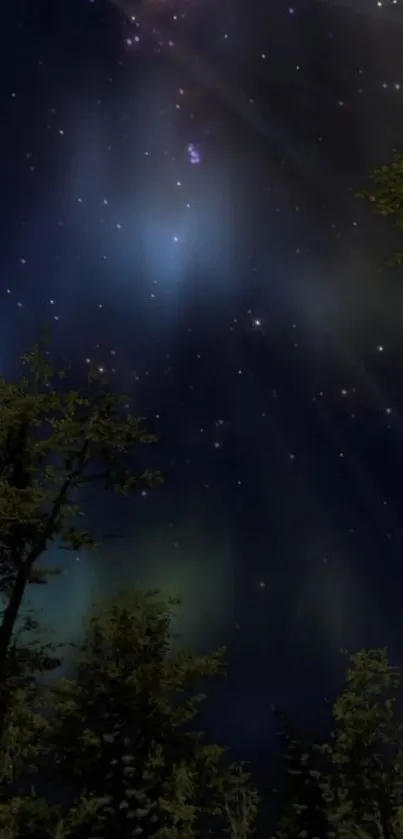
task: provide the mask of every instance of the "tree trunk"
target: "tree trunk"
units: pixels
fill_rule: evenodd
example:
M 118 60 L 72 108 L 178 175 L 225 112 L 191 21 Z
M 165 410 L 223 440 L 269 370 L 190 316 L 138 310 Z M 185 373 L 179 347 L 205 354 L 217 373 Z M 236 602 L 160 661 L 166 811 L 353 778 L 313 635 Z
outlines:
M 0 750 L 3 737 L 5 723 L 7 711 L 7 691 L 6 686 L 8 654 L 20 608 L 24 594 L 27 582 L 28 568 L 24 565 L 18 572 L 8 603 L 3 616 L 3 620 L 0 629 Z
M 394 839 L 394 835 L 390 821 L 389 817 L 388 808 L 383 805 L 379 806 L 381 825 L 382 829 L 383 839 Z

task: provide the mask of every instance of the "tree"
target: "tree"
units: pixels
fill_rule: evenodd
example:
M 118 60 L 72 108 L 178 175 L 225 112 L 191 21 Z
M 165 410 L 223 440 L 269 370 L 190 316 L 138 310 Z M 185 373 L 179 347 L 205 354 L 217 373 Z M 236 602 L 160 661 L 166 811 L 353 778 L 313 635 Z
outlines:
M 403 152 L 394 151 L 391 163 L 382 166 L 374 170 L 370 177 L 372 183 L 370 189 L 361 192 L 356 195 L 370 202 L 373 206 L 376 214 L 386 218 L 390 218 L 394 220 L 398 229 L 403 230 Z M 403 265 L 403 252 L 398 252 L 391 261 L 391 264 Z
M 85 391 L 68 389 L 65 382 L 66 370 L 57 371 L 50 363 L 43 347 L 38 345 L 21 358 L 21 377 L 15 382 L 0 378 L 0 594 L 5 604 L 0 626 L 0 744 L 2 739 L 8 701 L 7 686 L 7 660 L 26 588 L 31 584 L 41 584 L 47 581 L 47 573 L 38 565 L 50 544 L 55 542 L 63 548 L 77 550 L 94 546 L 92 535 L 79 527 L 83 511 L 77 499 L 81 489 L 96 483 L 123 493 L 130 492 L 140 480 L 148 482 L 159 480 L 159 475 L 145 472 L 137 476 L 130 461 L 134 443 L 153 443 L 155 438 L 147 433 L 142 420 L 131 414 L 127 397 L 116 396 L 108 391 L 102 381 L 90 373 Z
M 19 631 L 14 634 L 7 658 L 6 682 L 9 701 L 5 718 L 4 733 L 0 755 L 0 791 L 5 792 L 10 785 L 16 791 L 22 774 L 27 778 L 30 773 L 36 774 L 40 749 L 41 734 L 46 726 L 46 721 L 43 715 L 43 689 L 37 678 L 51 672 L 61 665 L 60 651 L 63 645 L 44 641 L 39 624 L 30 611 L 25 616 Z
M 277 839 L 289 839 L 293 837 L 347 839 L 398 839 L 402 836 L 403 814 L 403 727 L 399 716 L 400 670 L 390 664 L 385 650 L 368 650 L 352 655 L 346 673 L 346 685 L 333 707 L 333 728 L 327 743 L 317 744 L 304 740 L 288 727 L 286 731 L 286 761 L 285 808 L 276 833 Z
M 330 790 L 334 792 L 334 801 L 342 802 L 351 819 L 369 835 L 390 839 L 396 835 L 395 826 L 403 805 L 403 725 L 399 715 L 399 696 L 401 688 L 401 671 L 390 664 L 385 649 L 358 652 L 352 656 L 346 676 L 346 687 L 336 702 L 334 708 L 335 727 L 330 743 L 331 762 L 334 771 Z
M 292 725 L 283 712 L 276 711 L 275 715 L 280 728 L 280 735 L 283 741 L 283 767 L 284 773 L 283 796 L 284 803 L 282 812 L 275 831 L 275 839 L 324 839 L 331 836 L 330 815 L 326 800 L 327 778 L 327 767 L 326 756 L 323 746 L 315 744 L 309 737 L 303 735 Z
M 197 719 L 205 698 L 199 686 L 222 673 L 224 651 L 220 649 L 206 656 L 173 649 L 172 620 L 177 601 L 160 599 L 157 592 L 143 593 L 133 587 L 122 592 L 115 601 L 102 603 L 92 613 L 76 664 L 75 680 L 61 680 L 52 688 L 53 722 L 49 740 L 49 756 L 61 779 L 98 804 L 91 831 L 82 833 L 83 839 L 103 838 L 114 835 L 127 839 L 141 835 L 163 839 L 191 839 L 199 833 L 201 824 L 224 817 L 227 804 L 232 808 L 237 780 L 227 766 L 224 747 L 206 743 L 202 733 L 197 731 Z M 254 814 L 248 804 L 248 830 L 236 834 L 242 839 L 248 834 Z
M 4 803 L 0 805 L 0 834 L 3 839 L 74 839 L 78 831 L 85 830 L 91 823 L 96 811 L 96 803 L 85 799 L 81 798 L 77 805 L 63 814 L 61 806 L 50 805 L 45 798 L 37 796 L 33 788 L 28 795 L 12 796 Z
M 52 821 L 56 822 L 56 812 L 41 798 L 35 793 L 35 786 L 40 770 L 41 759 L 43 755 L 42 739 L 47 728 L 47 720 L 44 711 L 44 687 L 38 680 L 39 676 L 47 675 L 61 665 L 61 650 L 63 645 L 44 641 L 40 626 L 30 609 L 25 614 L 18 631 L 14 635 L 8 652 L 6 678 L 8 701 L 4 723 L 2 746 L 0 752 L 0 835 L 5 839 L 41 839 L 51 835 L 44 832 L 46 826 L 50 828 Z M 38 825 L 41 829 L 38 835 Z
M 224 788 L 223 792 L 224 812 L 226 819 L 225 832 L 233 839 L 246 839 L 253 834 L 259 809 L 259 796 L 251 780 L 251 775 L 245 769 L 244 763 L 230 765 L 228 774 L 224 776 Z

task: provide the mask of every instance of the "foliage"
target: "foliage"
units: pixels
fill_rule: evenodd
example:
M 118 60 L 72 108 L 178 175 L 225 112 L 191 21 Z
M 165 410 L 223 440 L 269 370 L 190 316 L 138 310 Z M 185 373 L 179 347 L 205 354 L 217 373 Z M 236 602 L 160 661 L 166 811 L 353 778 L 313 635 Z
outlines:
M 235 839 L 246 839 L 252 832 L 258 808 L 258 795 L 243 764 L 229 764 L 224 746 L 208 743 L 196 724 L 206 697 L 202 687 L 223 672 L 223 648 L 204 656 L 177 649 L 177 637 L 172 631 L 172 620 L 179 601 L 161 599 L 157 592 L 145 592 L 127 587 L 115 600 L 99 603 L 90 615 L 81 647 L 77 649 L 74 679 L 61 679 L 39 690 L 31 679 L 31 662 L 37 667 L 40 659 L 22 655 L 14 677 L 15 693 L 4 734 L 4 743 L 11 741 L 14 732 L 16 749 L 9 757 L 10 776 L 3 780 L 0 802 L 0 836 L 5 839 L 103 839 L 114 834 L 126 838 L 144 835 L 158 839 L 196 839 L 214 824 Z M 75 806 L 52 803 L 37 790 L 39 781 L 52 790 L 56 784 L 70 792 Z M 33 636 L 29 646 L 38 657 L 42 648 Z M 53 662 L 52 652 L 45 647 L 45 663 Z M 37 625 L 29 618 L 28 629 L 33 635 Z
M 331 835 L 330 813 L 326 801 L 327 766 L 322 747 L 317 745 L 297 731 L 283 713 L 275 712 L 283 742 L 284 782 L 284 807 L 275 832 L 275 839 L 311 839 L 315 837 L 326 837 Z
M 80 523 L 84 514 L 78 500 L 79 492 L 89 485 L 99 484 L 123 493 L 129 492 L 141 481 L 151 482 L 159 479 L 159 475 L 142 471 L 138 476 L 130 460 L 134 443 L 152 443 L 155 438 L 147 432 L 142 421 L 130 412 L 128 399 L 110 393 L 103 382 L 90 373 L 85 391 L 68 389 L 65 382 L 66 370 L 57 371 L 51 364 L 44 347 L 38 345 L 21 358 L 21 377 L 15 382 L 0 378 L 0 596 L 5 604 L 0 629 L 0 742 L 9 699 L 6 684 L 8 656 L 27 585 L 46 583 L 48 572 L 37 565 L 51 543 L 72 550 L 93 547 L 93 539 Z
M 62 679 L 46 688 L 47 714 L 42 715 L 44 695 L 35 691 L 30 668 L 39 661 L 24 654 L 15 657 L 13 719 L 5 734 L 9 737 L 12 792 L 0 799 L 0 836 L 5 839 L 104 839 L 114 834 L 125 839 L 144 836 L 150 839 L 194 839 L 212 833 L 224 832 L 233 839 L 246 839 L 254 833 L 259 797 L 244 763 L 230 764 L 224 747 L 207 743 L 197 724 L 206 697 L 202 688 L 223 671 L 223 649 L 206 656 L 177 650 L 177 637 L 171 632 L 177 601 L 161 599 L 158 594 L 127 587 L 115 600 L 99 603 L 90 615 L 82 645 L 77 652 L 74 679 Z M 386 650 L 366 650 L 350 656 L 345 686 L 333 707 L 333 727 L 328 741 L 319 744 L 298 732 L 283 715 L 278 715 L 284 744 L 284 808 L 275 833 L 276 839 L 400 839 L 403 835 L 403 731 L 399 713 L 400 671 L 389 662 Z M 73 792 L 73 806 L 52 804 L 37 792 L 36 772 L 52 783 L 57 781 Z M 21 770 L 30 772 L 31 792 L 18 787 Z M 54 660 L 45 647 L 44 664 Z
M 41 628 L 29 610 L 25 615 L 18 632 L 14 633 L 7 657 L 6 684 L 7 690 L 7 707 L 4 721 L 2 745 L 0 752 L 0 836 L 4 839 L 48 839 L 53 835 L 63 837 L 59 829 L 57 835 L 53 830 L 60 821 L 57 809 L 52 807 L 41 797 L 36 794 L 35 787 L 41 768 L 41 761 L 44 755 L 44 737 L 48 727 L 44 698 L 44 689 L 38 677 L 47 675 L 60 666 L 62 645 L 53 644 L 43 640 Z
M 358 652 L 352 656 L 346 676 L 346 687 L 334 705 L 335 728 L 330 743 L 330 752 L 334 776 L 330 790 L 334 792 L 334 800 L 340 802 L 350 801 L 349 816 L 355 824 L 361 826 L 371 834 L 386 838 L 394 835 L 393 826 L 403 805 L 403 724 L 399 717 L 399 695 L 401 687 L 401 671 L 390 664 L 385 649 Z
M 403 152 L 394 150 L 393 154 L 392 163 L 384 165 L 374 170 L 370 177 L 372 184 L 370 189 L 358 193 L 357 196 L 370 202 L 373 206 L 376 214 L 386 218 L 392 218 L 399 229 L 403 231 Z M 403 252 L 398 252 L 389 263 L 393 265 L 403 265 Z
M 97 808 L 96 802 L 81 798 L 76 807 L 72 807 L 65 815 L 60 807 L 52 806 L 43 798 L 38 797 L 32 789 L 29 795 L 12 797 L 5 803 L 0 806 L 0 834 L 3 839 L 70 839 L 77 835 L 77 831 L 89 829 Z
M 21 359 L 21 377 L 13 383 L 0 377 L 0 597 L 4 604 L 0 626 L 0 835 L 6 839 L 57 839 L 97 839 L 111 835 L 134 837 L 142 833 L 164 839 L 193 839 L 211 819 L 217 819 L 235 839 L 247 839 L 257 812 L 257 795 L 244 768 L 228 766 L 224 747 L 207 743 L 201 731 L 197 731 L 197 720 L 204 701 L 203 682 L 220 674 L 223 668 L 223 649 L 206 656 L 173 650 L 172 617 L 178 602 L 160 600 L 156 592 L 145 594 L 131 588 L 113 602 L 99 604 L 90 617 L 76 662 L 75 678 L 44 687 L 36 678 L 61 664 L 60 649 L 40 639 L 39 626 L 31 614 L 22 620 L 21 611 L 26 587 L 47 583 L 49 572 L 38 563 L 51 544 L 74 550 L 94 547 L 92 536 L 80 525 L 84 512 L 78 500 L 83 489 L 95 484 L 128 493 L 141 481 L 160 481 L 159 474 L 136 470 L 131 462 L 133 444 L 154 442 L 141 420 L 131 414 L 127 397 L 114 396 L 91 370 L 84 392 L 67 388 L 67 371 L 53 368 L 45 348 L 39 345 Z M 75 794 L 75 806 L 51 803 L 38 790 L 38 782 L 48 779 L 50 789 L 58 781 Z
M 224 787 L 222 795 L 226 820 L 225 831 L 232 839 L 247 839 L 254 831 L 259 808 L 259 795 L 252 782 L 250 773 L 245 770 L 245 764 L 243 763 L 233 764 L 229 767 L 229 772 L 224 777 Z
M 287 837 L 332 837 L 340 839 L 395 839 L 402 836 L 403 792 L 403 729 L 399 714 L 400 670 L 389 663 L 386 651 L 377 649 L 360 652 L 351 656 L 346 675 L 346 685 L 333 707 L 334 726 L 328 741 L 319 745 L 304 743 L 295 736 L 288 741 L 286 755 L 288 782 L 286 786 L 285 807 L 276 835 L 280 839 Z
M 53 716 L 48 745 L 52 768 L 56 767 L 60 780 L 82 791 L 88 798 L 98 802 L 97 815 L 94 821 L 94 836 L 105 837 L 116 834 L 123 838 L 142 834 L 163 839 L 190 839 L 198 834 L 202 819 L 224 816 L 223 792 L 227 785 L 229 803 L 235 786 L 230 787 L 231 771 L 225 772 L 225 748 L 206 743 L 202 734 L 196 730 L 197 719 L 205 699 L 199 685 L 220 674 L 223 667 L 223 649 L 206 656 L 173 650 L 172 617 L 177 601 L 162 601 L 156 592 L 143 593 L 134 588 L 124 590 L 115 601 L 102 603 L 90 617 L 85 638 L 77 658 L 75 680 L 62 680 L 51 688 Z
M 64 388 L 64 372 L 55 374 L 43 349 L 37 347 L 22 359 L 23 373 L 17 384 L 0 379 L 0 596 L 4 602 L 0 631 L 0 837 L 4 839 L 106 839 L 111 835 L 127 839 L 197 839 L 213 832 L 224 832 L 232 839 L 248 839 L 255 831 L 260 798 L 243 763 L 231 764 L 224 746 L 208 743 L 199 725 L 208 683 L 223 673 L 224 649 L 203 656 L 178 648 L 172 628 L 178 601 L 128 586 L 116 599 L 97 604 L 90 615 L 74 664 L 74 677 L 44 686 L 37 678 L 61 665 L 61 649 L 44 641 L 33 613 L 20 615 L 26 586 L 47 583 L 47 573 L 38 563 L 52 542 L 75 550 L 93 545 L 92 536 L 79 525 L 84 512 L 77 500 L 81 490 L 96 483 L 121 492 L 130 492 L 139 480 L 156 481 L 160 476 L 136 472 L 130 460 L 134 443 L 152 442 L 141 421 L 130 415 L 127 399 L 113 396 L 91 374 L 85 394 Z M 279 716 L 284 745 L 284 807 L 274 839 L 403 839 L 403 722 L 401 718 L 401 672 L 389 662 L 385 649 L 358 652 L 350 657 L 344 688 L 333 707 L 333 726 L 327 742 L 318 743 L 297 731 L 283 715 Z M 373 174 L 374 192 L 367 195 L 381 215 L 393 217 L 403 230 L 403 156 Z M 55 802 L 40 790 L 39 781 L 70 790 L 72 801 Z
M 28 613 L 18 633 L 14 634 L 7 658 L 6 685 L 8 698 L 2 745 L 0 752 L 0 784 L 2 789 L 16 782 L 22 771 L 26 774 L 36 772 L 41 740 L 46 726 L 46 720 L 43 714 L 43 690 L 37 678 L 49 673 L 61 665 L 60 646 L 42 640 L 39 624 Z
M 23 796 L 13 796 L 0 805 L 0 834 L 3 839 L 27 839 L 32 836 L 37 837 L 41 835 L 45 838 L 52 821 L 52 817 L 50 809 L 45 800 L 37 798 L 32 790 L 31 794 Z

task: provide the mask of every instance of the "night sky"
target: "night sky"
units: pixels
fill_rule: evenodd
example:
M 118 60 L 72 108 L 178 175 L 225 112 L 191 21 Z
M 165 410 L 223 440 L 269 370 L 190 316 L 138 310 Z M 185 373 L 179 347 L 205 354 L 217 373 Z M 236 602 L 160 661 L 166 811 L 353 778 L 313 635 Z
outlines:
M 64 638 L 79 638 L 83 617 L 94 598 L 129 580 L 185 597 L 179 624 L 186 643 L 199 647 L 228 645 L 228 678 L 213 700 L 210 723 L 213 732 L 249 756 L 258 754 L 272 738 L 271 703 L 279 704 L 302 720 L 322 718 L 325 696 L 334 697 L 345 662 L 343 650 L 388 643 L 391 654 L 403 660 L 402 573 L 403 551 L 403 275 L 384 267 L 396 244 L 391 226 L 375 218 L 353 192 L 365 187 L 372 167 L 387 161 L 393 148 L 403 146 L 403 11 L 397 0 L 296 0 L 292 7 L 279 0 L 48 0 L 13 0 L 2 9 L 0 185 L 1 216 L 0 357 L 4 375 L 47 323 L 52 325 L 54 352 L 71 366 L 78 381 L 91 361 L 108 373 L 113 389 L 128 392 L 161 441 L 146 452 L 148 467 L 162 470 L 165 485 L 122 501 L 103 495 L 86 499 L 90 525 L 96 535 L 113 534 L 94 556 L 65 556 L 66 573 L 34 596 L 49 627 Z M 60 554 L 53 550 L 47 561 L 60 562 Z

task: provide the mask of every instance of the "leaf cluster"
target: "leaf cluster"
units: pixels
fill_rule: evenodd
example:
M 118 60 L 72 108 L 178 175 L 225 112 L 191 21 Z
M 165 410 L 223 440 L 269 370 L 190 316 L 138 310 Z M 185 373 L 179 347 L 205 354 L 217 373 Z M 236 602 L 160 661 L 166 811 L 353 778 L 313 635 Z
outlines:
M 392 218 L 399 230 L 403 230 L 403 152 L 394 150 L 391 163 L 382 165 L 374 170 L 370 177 L 372 183 L 370 189 L 358 192 L 356 196 L 365 200 L 371 204 L 376 214 L 385 218 Z M 389 265 L 403 265 L 403 253 L 398 251 L 390 261 Z
M 14 782 L 30 768 L 31 795 L 13 794 L 0 803 L 0 832 L 4 824 L 4 836 L 40 839 L 46 835 L 79 839 L 102 839 L 114 835 L 127 839 L 141 835 L 158 839 L 195 839 L 213 822 L 236 839 L 246 839 L 251 834 L 259 800 L 245 767 L 230 764 L 224 746 L 208 743 L 197 722 L 206 696 L 201 687 L 224 671 L 224 649 L 217 650 L 209 655 L 198 655 L 183 649 L 178 651 L 172 622 L 179 601 L 162 599 L 157 591 L 143 592 L 134 587 L 123 589 L 114 601 L 103 601 L 96 605 L 88 619 L 83 642 L 76 651 L 73 678 L 57 680 L 30 698 L 40 700 L 38 723 L 32 718 L 22 719 L 19 729 L 16 708 L 16 726 L 8 734 L 10 741 L 14 730 L 21 761 L 17 764 L 14 753 L 10 756 Z M 36 792 L 38 777 L 50 785 L 58 784 L 72 791 L 74 800 L 69 806 L 52 806 Z M 25 763 L 23 730 L 30 736 L 30 763 Z M 21 691 L 22 704 L 29 697 Z
M 295 735 L 286 742 L 286 805 L 275 835 L 280 839 L 287 837 L 326 837 L 334 839 L 400 839 L 403 808 L 403 723 L 401 717 L 401 671 L 389 662 L 386 649 L 374 649 L 360 652 L 351 656 L 347 670 L 345 687 L 333 706 L 333 727 L 329 739 L 321 744 L 305 743 Z
M 143 421 L 130 412 L 128 398 L 110 393 L 101 386 L 95 387 L 89 381 L 87 388 L 82 392 L 56 384 L 59 377 L 39 344 L 21 359 L 22 375 L 15 383 L 0 377 L 0 569 L 4 582 L 17 565 L 25 561 L 32 564 L 53 539 L 70 548 L 89 547 L 92 543 L 91 536 L 77 526 L 77 518 L 82 515 L 77 493 L 87 485 L 96 483 L 126 494 L 140 481 L 153 482 L 161 480 L 159 474 L 146 472 L 137 473 L 130 459 L 134 443 L 146 444 L 155 441 L 155 437 L 148 432 Z

